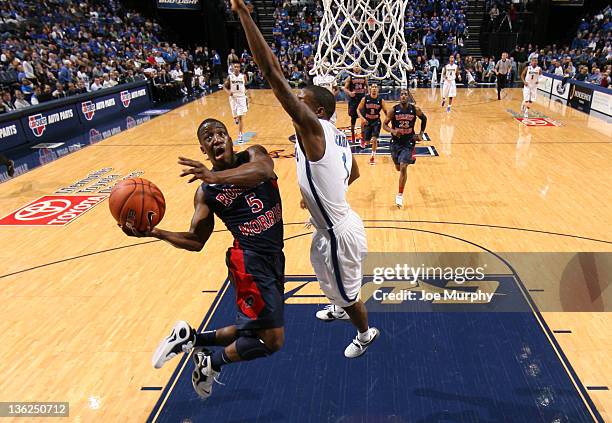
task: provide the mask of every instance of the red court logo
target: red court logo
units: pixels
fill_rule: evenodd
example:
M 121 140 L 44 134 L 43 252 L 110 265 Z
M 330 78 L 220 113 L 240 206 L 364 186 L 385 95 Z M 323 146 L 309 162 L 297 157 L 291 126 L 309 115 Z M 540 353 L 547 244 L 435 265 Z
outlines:
M 95 104 L 91 101 L 84 101 L 86 102 L 82 102 L 82 111 L 84 116 L 88 121 L 92 120 L 95 114 L 96 108 Z
M 46 129 L 47 123 L 47 118 L 40 114 L 39 114 L 29 116 L 28 120 L 29 122 L 29 126 L 33 133 L 37 137 L 41 137 Z
M 0 225 L 9 226 L 65 226 L 79 217 L 106 199 L 108 195 L 62 196 L 51 195 L 42 197 L 34 201 L 0 220 Z
M 131 100 L 131 95 L 129 91 L 122 91 L 120 94 L 120 96 L 122 103 L 125 108 L 128 108 L 130 104 Z
M 539 118 L 541 117 L 527 118 L 517 117 L 515 118 L 525 126 L 536 127 L 557 127 L 562 125 L 552 119 L 548 118 Z

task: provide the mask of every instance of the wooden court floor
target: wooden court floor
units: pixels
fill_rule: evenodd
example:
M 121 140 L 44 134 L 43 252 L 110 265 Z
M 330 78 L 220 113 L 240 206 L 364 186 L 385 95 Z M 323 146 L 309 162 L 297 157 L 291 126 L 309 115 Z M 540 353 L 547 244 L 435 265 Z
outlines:
M 126 237 L 115 225 L 104 202 L 66 227 L 0 227 L 0 299 L 1 356 L 0 401 L 69 401 L 70 417 L 62 420 L 81 422 L 144 422 L 160 395 L 141 387 L 164 387 L 174 369 L 174 363 L 154 371 L 149 359 L 159 341 L 178 318 L 199 323 L 225 278 L 224 255 L 231 239 L 221 226 L 200 254 L 177 250 L 164 243 Z M 393 206 L 398 177 L 389 157 L 378 157 L 376 166 L 367 165 L 367 156 L 358 156 L 362 177 L 348 190 L 351 205 L 367 223 L 370 252 L 424 252 L 475 251 L 475 247 L 458 239 L 467 240 L 497 252 L 611 252 L 612 125 L 541 97 L 533 110 L 562 123 L 560 127 L 527 127 L 515 120 L 509 111 L 520 112 L 521 89 L 508 89 L 502 101 L 496 101 L 494 89 L 460 90 L 450 115 L 440 107 L 439 90 L 420 89 L 413 95 L 429 118 L 427 132 L 440 156 L 421 158 L 409 170 L 403 211 Z M 140 169 L 163 190 L 167 203 L 166 217 L 159 227 L 184 231 L 190 223 L 194 186 L 179 178 L 178 155 L 201 159 L 195 134 L 199 122 L 208 117 L 222 118 L 236 135 L 225 93 L 217 92 L 0 185 L 2 216 L 106 166 L 124 174 Z M 546 312 L 542 315 L 551 329 L 572 331 L 555 336 L 584 386 L 612 386 L 612 312 L 612 292 L 609 266 L 596 291 L 575 285 L 575 297 L 587 296 L 585 312 Z M 246 119 L 246 130 L 257 133 L 252 141 L 287 155 L 293 152 L 291 123 L 269 91 L 252 91 L 251 109 Z M 308 217 L 300 208 L 293 158 L 275 159 L 284 204 L 284 218 L 287 237 L 309 231 L 300 224 Z M 307 252 L 308 237 L 286 245 L 287 274 L 312 274 Z M 606 422 L 612 420 L 612 392 L 604 390 L 588 392 Z M 536 267 L 523 280 L 528 288 L 545 286 L 560 295 L 554 278 L 546 279 Z M 339 126 L 347 126 L 346 103 L 338 106 Z M 391 226 L 413 228 L 409 231 L 376 228 Z M 546 301 L 533 294 L 534 302 Z

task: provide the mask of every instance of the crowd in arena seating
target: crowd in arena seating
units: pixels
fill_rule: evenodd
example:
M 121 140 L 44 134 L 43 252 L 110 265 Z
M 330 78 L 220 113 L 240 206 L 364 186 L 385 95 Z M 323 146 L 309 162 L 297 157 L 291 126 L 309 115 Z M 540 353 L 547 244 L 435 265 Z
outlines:
M 221 60 L 216 52 L 201 48 L 194 52 L 190 52 L 176 45 L 163 42 L 163 34 L 159 24 L 135 12 L 124 9 L 118 0 L 107 0 L 92 2 L 72 0 L 43 0 L 35 2 L 23 0 L 0 2 L 0 113 L 22 108 L 69 96 L 98 90 L 148 78 L 154 84 L 156 95 L 166 98 L 208 89 L 210 79 Z
M 265 81 L 247 50 L 239 54 L 233 51 L 223 60 L 217 51 L 202 46 L 191 51 L 166 42 L 162 29 L 158 23 L 122 6 L 118 0 L 81 1 L 77 0 L 14 0 L 0 4 L 0 113 L 82 93 L 92 92 L 124 83 L 147 79 L 152 82 L 157 99 L 168 100 L 209 90 L 213 79 L 221 82 L 230 63 L 241 62 L 252 86 L 265 86 Z M 455 53 L 465 83 L 494 82 L 494 57 L 462 57 L 462 45 L 467 33 L 466 10 L 467 0 L 414 0 L 406 9 L 405 34 L 409 46 L 408 53 L 415 69 L 409 76 L 413 85 L 426 85 L 444 64 L 434 53 L 445 58 Z M 600 13 L 579 23 L 577 34 L 570 44 L 562 47 L 556 45 L 517 47 L 511 55 L 514 78 L 518 76 L 523 65 L 535 54 L 544 70 L 604 86 L 610 85 L 612 54 L 612 8 L 609 6 Z M 305 85 L 310 78 L 323 10 L 321 0 L 273 0 L 275 5 L 272 49 L 278 57 L 287 80 L 295 87 Z M 220 4 L 230 16 L 229 0 L 221 0 Z
M 419 81 L 427 73 L 420 65 L 426 66 L 427 58 L 431 58 L 435 48 L 443 51 L 446 57 L 452 53 L 461 53 L 464 41 L 467 36 L 467 24 L 465 11 L 467 6 L 467 0 L 443 0 L 434 2 L 427 0 L 417 0 L 407 5 L 405 21 L 405 35 L 409 48 L 409 58 L 419 66 L 414 75 L 419 75 Z M 275 0 L 276 9 L 274 13 L 275 23 L 273 30 L 273 50 L 278 57 L 286 77 L 292 86 L 299 86 L 305 84 L 309 78 L 308 73 L 312 69 L 317 40 L 319 36 L 320 19 L 324 16 L 321 1 L 305 0 Z
M 562 46 L 556 44 L 540 47 L 536 45 L 518 46 L 512 54 L 520 61 L 527 62 L 533 56 L 537 57 L 539 65 L 544 70 L 554 74 L 606 87 L 610 87 L 612 72 L 612 6 L 607 6 L 604 10 L 591 17 L 582 19 L 578 25 L 576 35 L 570 43 Z

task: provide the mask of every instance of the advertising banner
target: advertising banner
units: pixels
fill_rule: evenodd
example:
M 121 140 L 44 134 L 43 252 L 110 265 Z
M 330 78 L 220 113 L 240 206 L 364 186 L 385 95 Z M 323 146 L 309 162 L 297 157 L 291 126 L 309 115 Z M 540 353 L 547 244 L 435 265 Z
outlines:
M 190 10 L 201 10 L 200 0 L 157 0 L 157 5 L 159 9 L 169 9 Z

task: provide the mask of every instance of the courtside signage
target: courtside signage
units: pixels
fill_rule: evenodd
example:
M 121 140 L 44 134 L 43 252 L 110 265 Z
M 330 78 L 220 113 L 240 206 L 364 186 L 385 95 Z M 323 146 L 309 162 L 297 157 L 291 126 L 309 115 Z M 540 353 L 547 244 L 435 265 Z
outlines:
M 0 226 L 65 226 L 73 221 L 103 201 L 108 197 L 105 193 L 98 195 L 88 195 L 72 196 L 52 195 L 44 196 L 34 201 L 3 218 L 0 221 Z

